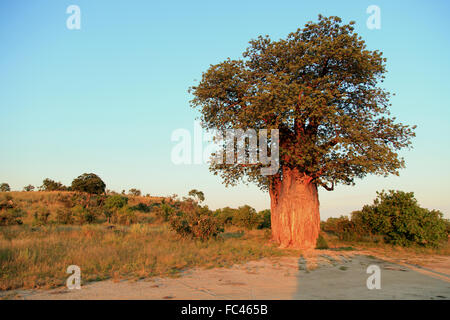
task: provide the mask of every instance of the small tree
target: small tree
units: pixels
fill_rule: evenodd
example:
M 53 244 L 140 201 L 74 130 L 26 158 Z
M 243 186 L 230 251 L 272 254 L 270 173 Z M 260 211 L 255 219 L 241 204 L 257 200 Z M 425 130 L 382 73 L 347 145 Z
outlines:
M 169 220 L 171 229 L 184 237 L 190 237 L 205 240 L 217 237 L 220 233 L 224 231 L 223 226 L 219 221 L 207 207 L 200 207 L 196 205 L 193 209 L 186 212 L 180 211 L 175 214 L 171 215 Z
M 100 177 L 93 173 L 85 173 L 73 180 L 72 185 L 72 191 L 85 192 L 89 194 L 101 194 L 105 193 L 106 185 Z
M 377 192 L 377 196 L 372 205 L 365 205 L 363 209 L 352 214 L 352 221 L 358 219 L 374 234 L 384 235 L 386 241 L 390 243 L 406 246 L 413 244 L 417 244 L 425 246 L 437 246 L 443 241 L 447 240 L 448 234 L 446 229 L 447 225 L 442 213 L 437 210 L 430 210 L 420 207 L 412 192 L 407 192 L 390 190 L 387 192 Z
M 155 210 L 155 215 L 159 218 L 164 221 L 168 221 L 170 218 L 175 212 L 175 208 L 169 204 L 165 203 L 161 203 L 161 205 L 157 206 Z
M 266 228 L 270 229 L 271 227 L 271 213 L 270 209 L 266 209 L 259 212 L 258 211 L 258 216 L 259 214 L 261 220 L 259 225 L 258 228 L 260 229 L 264 229 Z
M 57 182 L 51 179 L 47 178 L 43 180 L 43 183 L 41 187 L 40 188 L 41 191 L 67 191 L 65 190 L 69 189 L 60 182 Z
M 235 217 L 233 217 L 233 223 L 241 227 L 245 228 L 249 230 L 256 228 L 259 226 L 262 220 L 262 217 L 258 215 L 255 209 L 248 205 L 244 205 L 244 206 L 239 207 L 236 213 Z
M 203 202 L 205 199 L 204 193 L 201 191 L 194 189 L 193 189 L 189 191 L 188 196 L 192 197 L 197 199 L 198 202 Z
M 129 190 L 128 193 L 133 196 L 141 196 L 141 191 L 135 188 L 133 188 Z
M 35 188 L 34 186 L 30 184 L 30 185 L 24 187 L 24 191 L 29 192 L 33 191 Z
M 221 223 L 226 226 L 226 225 L 230 225 L 233 224 L 233 220 L 236 214 L 237 210 L 237 209 L 232 208 L 228 207 L 224 207 L 226 208 L 218 209 L 214 212 L 214 216 L 218 218 Z
M 11 190 L 9 184 L 7 183 L 3 183 L 1 184 L 0 185 L 0 192 L 9 192 Z
M 105 209 L 104 214 L 108 221 L 109 222 L 111 221 L 111 217 L 115 214 L 121 209 L 127 206 L 128 200 L 128 198 L 122 195 L 112 195 L 107 198 L 105 202 Z
M 108 197 L 105 202 L 105 208 L 110 210 L 119 209 L 127 205 L 128 201 L 128 198 L 120 195 L 114 195 Z

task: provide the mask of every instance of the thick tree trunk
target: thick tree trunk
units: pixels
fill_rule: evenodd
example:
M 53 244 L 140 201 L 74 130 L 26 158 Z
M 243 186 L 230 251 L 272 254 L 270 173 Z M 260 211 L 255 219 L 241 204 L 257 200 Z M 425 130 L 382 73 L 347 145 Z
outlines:
M 311 178 L 300 173 L 296 170 L 287 169 L 283 171 L 283 179 L 273 182 L 270 189 L 271 205 L 271 214 L 272 236 L 275 241 L 279 243 L 281 247 L 289 247 L 303 249 L 315 248 L 317 238 L 320 230 L 320 222 L 319 205 L 317 185 L 311 182 Z

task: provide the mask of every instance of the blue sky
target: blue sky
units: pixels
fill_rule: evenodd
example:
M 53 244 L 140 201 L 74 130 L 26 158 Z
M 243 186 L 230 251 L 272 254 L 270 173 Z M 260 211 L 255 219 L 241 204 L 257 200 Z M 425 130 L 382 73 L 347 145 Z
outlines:
M 153 195 L 186 194 L 192 188 L 204 190 L 210 208 L 248 204 L 260 209 L 269 207 L 269 196 L 254 187 L 225 188 L 217 177 L 210 174 L 206 165 L 175 166 L 170 160 L 171 150 L 175 144 L 169 139 L 176 128 L 186 128 L 192 132 L 197 113 L 189 107 L 190 96 L 187 91 L 208 67 L 229 57 L 238 59 L 251 38 L 267 34 L 276 39 L 284 37 L 310 20 L 316 20 L 318 14 L 340 16 L 346 22 L 354 19 L 357 31 L 366 41 L 369 48 L 382 50 L 387 60 L 388 73 L 384 86 L 396 95 L 392 100 L 392 112 L 402 122 L 418 125 L 413 150 L 402 152 L 408 166 L 396 177 L 368 177 L 352 187 L 340 186 L 333 192 L 320 191 L 322 218 L 346 214 L 372 201 L 378 189 L 397 189 L 414 192 L 422 206 L 440 209 L 450 218 L 449 171 L 450 67 L 449 56 L 450 4 L 446 1 L 215 1 L 91 1 L 18 0 L 0 2 L 0 182 L 6 181 L 17 191 L 27 184 L 39 185 L 46 176 L 69 185 L 73 178 L 84 172 L 94 172 L 100 175 L 110 189 L 118 191 L 135 187 Z M 81 30 L 68 30 L 66 8 L 74 3 L 81 8 Z M 373 4 L 381 8 L 381 30 L 368 30 L 366 8 Z

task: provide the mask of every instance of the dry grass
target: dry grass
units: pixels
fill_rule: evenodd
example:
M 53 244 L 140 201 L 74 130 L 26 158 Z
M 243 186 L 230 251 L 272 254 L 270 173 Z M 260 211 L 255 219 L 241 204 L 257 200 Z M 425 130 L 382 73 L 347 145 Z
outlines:
M 69 192 L 10 192 L 15 205 L 27 213 L 23 218 L 24 225 L 0 227 L 0 290 L 23 288 L 47 288 L 65 285 L 67 277 L 66 270 L 69 265 L 77 265 L 81 268 L 83 282 L 107 279 L 136 279 L 157 276 L 174 276 L 184 269 L 195 267 L 225 267 L 265 257 L 272 257 L 286 255 L 299 255 L 298 251 L 282 250 L 269 243 L 269 234 L 267 230 L 243 231 L 235 227 L 229 227 L 220 239 L 203 242 L 190 239 L 184 239 L 168 229 L 167 225 L 159 222 L 151 213 L 137 213 L 140 223 L 129 226 L 116 226 L 112 229 L 108 229 L 105 224 L 86 225 L 80 226 L 55 224 L 54 217 L 56 211 L 64 206 L 61 199 L 73 195 Z M 440 248 L 411 247 L 407 248 L 397 247 L 379 242 L 343 242 L 332 236 L 324 235 L 331 249 L 352 247 L 358 250 L 394 258 L 405 258 L 409 261 L 424 261 L 434 256 L 450 256 L 450 243 Z M 34 212 L 43 206 L 52 213 L 50 225 L 40 226 L 32 226 Z M 129 197 L 129 205 L 144 203 L 160 202 L 161 198 L 147 197 Z
M 55 221 L 58 209 L 65 209 L 63 200 L 68 199 L 77 194 L 75 192 L 59 191 L 47 192 L 43 191 L 35 192 L 28 192 L 12 191 L 14 192 L 0 193 L 0 198 L 8 195 L 12 197 L 14 205 L 25 212 L 25 216 L 21 218 L 24 224 L 33 224 L 33 216 L 41 207 L 46 209 L 50 212 L 49 221 Z M 127 196 L 129 205 L 132 206 L 142 203 L 149 205 L 156 202 L 161 202 L 163 199 L 168 200 L 168 198 L 160 197 Z M 83 199 L 78 199 L 73 202 L 73 204 L 84 204 Z M 96 199 L 94 195 L 92 199 Z
M 71 203 L 82 201 L 70 192 L 8 192 L 13 199 L 14 207 L 24 210 L 23 225 L 0 227 L 0 290 L 23 288 L 53 287 L 64 285 L 68 276 L 66 272 L 68 265 L 78 265 L 81 269 L 83 281 L 92 281 L 110 278 L 138 278 L 175 275 L 186 268 L 199 267 L 220 267 L 262 258 L 289 254 L 289 251 L 279 249 L 270 244 L 266 232 L 260 230 L 243 233 L 230 227 L 220 238 L 203 242 L 191 239 L 184 239 L 168 229 L 167 225 L 154 218 L 154 213 L 135 212 L 140 223 L 129 226 L 115 226 L 110 230 L 99 216 L 98 224 L 88 225 L 60 225 L 56 223 L 56 212 L 64 208 L 65 200 L 70 199 Z M 41 208 L 45 208 L 51 213 L 48 225 L 34 225 L 33 214 Z M 150 204 L 154 202 L 160 202 L 163 198 L 151 197 L 128 197 L 130 207 L 139 203 Z
M 337 237 L 326 235 L 327 241 L 331 250 L 339 250 L 339 248 L 353 248 L 357 251 L 353 253 L 363 254 L 377 257 L 383 259 L 415 265 L 426 265 L 431 262 L 442 261 L 450 256 L 450 241 L 439 247 L 424 247 L 420 246 L 402 247 L 384 243 L 381 241 L 377 243 L 371 242 L 351 242 L 338 240 Z
M 202 242 L 189 239 L 182 239 L 167 229 L 166 225 L 147 225 L 137 224 L 130 227 L 117 227 L 111 230 L 102 225 L 68 226 L 46 226 L 42 227 L 14 226 L 0 228 L 0 290 L 20 288 L 47 288 L 64 285 L 68 276 L 65 272 L 69 265 L 78 265 L 81 269 L 83 281 L 92 281 L 110 278 L 138 278 L 175 275 L 184 269 L 194 267 L 222 267 L 266 257 L 286 255 L 291 251 L 282 251 L 269 244 L 263 231 L 253 231 L 238 238 L 232 236 L 221 239 Z

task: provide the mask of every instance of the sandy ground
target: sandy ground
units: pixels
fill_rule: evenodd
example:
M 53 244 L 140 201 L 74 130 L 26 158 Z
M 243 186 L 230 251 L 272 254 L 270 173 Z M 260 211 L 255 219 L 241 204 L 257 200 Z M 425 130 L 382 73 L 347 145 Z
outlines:
M 316 250 L 301 257 L 287 257 L 276 259 L 265 259 L 227 268 L 209 269 L 195 269 L 184 271 L 179 278 L 155 278 L 136 281 L 116 281 L 112 280 L 83 284 L 81 289 L 70 290 L 65 287 L 52 290 L 34 290 L 12 291 L 0 293 L 3 298 L 24 299 L 437 299 L 450 300 L 450 257 L 441 257 L 425 261 L 420 266 L 393 258 L 385 258 L 381 259 L 366 252 L 340 252 L 324 250 Z M 366 283 L 369 276 L 366 272 L 369 265 L 379 265 L 381 272 L 381 289 L 368 290 Z

